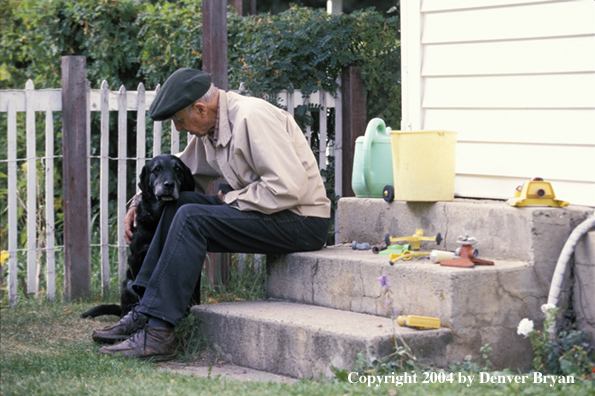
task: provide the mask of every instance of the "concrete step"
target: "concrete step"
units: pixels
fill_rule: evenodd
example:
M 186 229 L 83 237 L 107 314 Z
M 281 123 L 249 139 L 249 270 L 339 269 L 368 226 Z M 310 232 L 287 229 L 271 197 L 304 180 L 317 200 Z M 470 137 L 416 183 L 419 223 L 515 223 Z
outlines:
M 354 240 L 361 242 L 377 243 L 382 241 L 387 232 L 393 237 L 403 237 L 413 235 L 416 229 L 423 229 L 426 236 L 434 236 L 440 232 L 445 241 L 440 245 L 428 242 L 422 242 L 422 250 L 428 249 L 455 250 L 458 246 L 456 242 L 458 236 L 467 234 L 479 241 L 480 255 L 505 260 L 509 259 L 535 263 L 545 266 L 554 265 L 566 240 L 574 228 L 594 212 L 592 208 L 571 205 L 565 208 L 559 208 L 535 206 L 527 207 L 512 207 L 503 201 L 456 199 L 452 202 L 401 202 L 395 201 L 388 203 L 379 198 L 340 198 L 338 205 L 339 231 L 339 243 L 350 243 Z
M 494 349 L 493 361 L 508 367 L 531 364 L 530 343 L 515 334 L 519 321 L 530 313 L 541 312 L 540 307 L 547 297 L 547 290 L 541 287 L 532 264 L 509 260 L 495 260 L 494 266 L 477 266 L 472 269 L 446 267 L 431 263 L 428 259 L 413 259 L 409 261 L 399 261 L 392 267 L 387 256 L 373 254 L 369 251 L 352 250 L 349 246 L 332 246 L 316 252 L 298 253 L 279 257 L 267 263 L 267 297 L 355 312 L 387 317 L 389 313 L 386 302 L 385 290 L 376 279 L 383 275 L 388 275 L 391 294 L 395 306 L 403 314 L 438 317 L 442 325 L 452 329 L 455 335 L 453 342 L 448 348 L 447 357 L 449 361 L 461 361 L 468 353 L 476 357 L 482 345 L 489 343 Z M 527 352 L 519 359 L 519 351 Z
M 410 346 L 418 359 L 423 363 L 433 363 L 444 366 L 447 346 L 453 338 L 450 329 L 418 330 L 396 325 L 396 330 L 390 318 L 275 300 L 228 303 L 194 306 L 191 311 L 200 319 L 203 333 L 225 360 L 237 365 L 296 378 L 333 377 L 331 366 L 341 369 L 352 370 L 359 352 L 369 359 L 383 357 L 395 351 L 394 337 L 395 329 Z
M 399 261 L 391 267 L 387 255 L 375 255 L 368 251 L 353 250 L 347 246 L 331 246 L 319 251 L 299 253 L 279 257 L 267 264 L 268 275 L 266 282 L 267 297 L 355 312 L 388 317 L 389 311 L 385 303 L 384 289 L 377 279 L 383 275 L 388 275 L 391 294 L 397 308 L 405 314 L 439 317 L 443 325 L 463 327 L 486 315 L 493 315 L 501 309 L 496 305 L 522 301 L 526 304 L 536 304 L 535 297 L 543 294 L 536 288 L 529 288 L 525 285 L 535 284 L 533 267 L 525 262 L 496 260 L 493 266 L 479 265 L 472 269 L 453 268 L 433 264 L 427 259 L 414 259 L 407 261 Z

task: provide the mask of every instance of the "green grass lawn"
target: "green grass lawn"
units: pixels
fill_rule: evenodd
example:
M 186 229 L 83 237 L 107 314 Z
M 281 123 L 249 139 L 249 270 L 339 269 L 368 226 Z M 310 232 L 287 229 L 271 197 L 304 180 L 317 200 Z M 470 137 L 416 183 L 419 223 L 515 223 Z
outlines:
M 200 378 L 195 376 L 174 373 L 163 369 L 165 364 L 158 364 L 98 355 L 99 346 L 91 340 L 91 333 L 93 329 L 114 323 L 118 318 L 81 319 L 79 314 L 94 305 L 90 303 L 47 303 L 32 300 L 22 302 L 15 308 L 2 308 L 1 313 L 1 374 L 0 395 L 204 395 L 398 395 L 506 395 L 510 394 L 529 395 L 555 394 L 560 395 L 595 395 L 594 382 L 577 379 L 575 384 L 550 386 L 541 384 L 474 384 L 469 387 L 458 382 L 456 373 L 454 383 L 423 384 L 418 373 L 418 384 L 406 384 L 400 387 L 390 384 L 368 387 L 362 384 L 354 384 L 336 379 L 323 381 L 301 381 L 291 384 L 240 382 L 218 378 Z M 178 362 L 196 355 L 197 351 L 187 352 L 180 351 Z

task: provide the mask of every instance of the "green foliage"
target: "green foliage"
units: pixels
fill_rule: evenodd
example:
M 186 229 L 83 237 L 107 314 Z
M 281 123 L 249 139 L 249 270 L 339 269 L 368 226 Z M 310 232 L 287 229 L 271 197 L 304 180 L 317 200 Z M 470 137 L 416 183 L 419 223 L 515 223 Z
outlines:
M 400 21 L 398 15 L 385 20 L 379 13 L 369 12 L 357 12 L 353 14 L 357 28 L 353 32 L 359 36 L 353 40 L 356 44 L 353 50 L 358 58 L 358 63 L 362 68 L 362 77 L 367 90 L 367 120 L 377 117 L 383 119 L 388 126 L 395 130 L 400 129 L 401 109 L 401 87 L 400 42 Z
M 0 59 L 6 62 L 5 71 L 10 77 L 0 82 L 0 88 L 21 88 L 27 79 L 31 78 L 37 88 L 55 88 L 60 86 L 61 76 L 61 56 L 82 55 L 87 57 L 87 77 L 93 86 L 98 86 L 104 78 L 112 86 L 118 86 L 126 82 L 132 82 L 137 76 L 139 44 L 136 37 L 138 32 L 138 4 L 133 0 L 79 0 L 75 2 L 66 0 L 9 0 L 3 3 L 1 12 L 2 20 L 0 48 Z
M 398 16 L 386 19 L 372 9 L 339 16 L 327 14 L 324 9 L 314 10 L 292 6 L 289 10 L 277 15 L 263 14 L 250 17 L 240 17 L 233 15 L 228 16 L 229 64 L 229 79 L 231 87 L 238 87 L 243 81 L 251 95 L 269 98 L 282 90 L 299 87 L 305 96 L 322 89 L 334 93 L 338 87 L 337 80 L 344 68 L 350 66 L 361 66 L 363 79 L 367 90 L 367 118 L 381 117 L 395 129 L 399 126 L 400 118 L 400 39 Z
M 202 0 L 181 0 L 175 3 L 161 2 L 154 4 L 146 4 L 137 21 L 139 29 L 137 39 L 140 47 L 138 57 L 140 63 L 139 74 L 146 83 L 147 88 L 154 89 L 158 84 L 163 83 L 168 76 L 180 67 L 187 67 L 202 69 Z
M 253 17 L 231 17 L 229 23 L 231 51 L 230 58 L 230 81 L 232 86 L 237 86 L 242 81 L 253 95 L 263 97 L 272 93 L 277 93 L 289 87 L 299 87 L 305 95 L 322 89 L 333 92 L 337 89 L 336 79 L 340 74 L 342 68 L 356 63 L 355 55 L 350 51 L 350 38 L 353 33 L 340 17 L 328 14 L 323 10 L 311 10 L 303 8 L 293 7 L 287 11 L 276 16 L 264 15 Z
M 556 329 L 554 334 L 550 334 L 549 330 L 555 322 L 556 315 L 558 314 L 559 308 L 553 308 L 545 310 L 545 319 L 543 327 L 543 331 L 537 330 L 532 330 L 529 335 L 535 356 L 533 362 L 533 368 L 545 374 L 562 375 L 571 375 L 582 376 L 583 378 L 592 377 L 595 369 L 595 363 L 593 357 L 592 349 L 587 341 L 586 333 L 582 330 L 578 330 L 569 325 L 562 328 Z
M 205 270 L 201 279 L 201 301 L 207 303 L 214 303 L 240 301 L 261 300 L 266 298 L 264 285 L 265 275 L 265 264 L 263 255 L 257 256 L 253 254 L 231 254 L 231 265 L 225 283 L 218 280 L 214 285 L 210 280 Z
M 493 367 L 492 363 L 489 359 L 489 353 L 494 349 L 488 344 L 484 344 L 480 349 L 480 358 L 474 361 L 472 356 L 470 355 L 465 356 L 463 363 L 455 363 L 450 365 L 449 368 L 451 371 L 462 372 L 477 373 L 482 372 L 486 372 L 490 371 Z

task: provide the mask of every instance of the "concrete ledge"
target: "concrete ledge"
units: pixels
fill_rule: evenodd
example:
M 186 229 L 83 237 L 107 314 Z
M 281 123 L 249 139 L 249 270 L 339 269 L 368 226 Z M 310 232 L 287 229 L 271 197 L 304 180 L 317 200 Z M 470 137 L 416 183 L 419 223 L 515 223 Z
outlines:
M 563 208 L 539 207 L 512 207 L 503 201 L 456 199 L 452 202 L 438 202 L 432 203 L 395 201 L 388 203 L 379 198 L 341 198 L 338 205 L 340 238 L 342 243 L 349 243 L 353 241 L 375 243 L 382 241 L 386 232 L 395 237 L 411 236 L 417 228 L 423 228 L 426 236 L 435 236 L 439 231 L 445 240 L 441 246 L 429 243 L 422 244 L 422 248 L 448 250 L 455 250 L 457 236 L 467 234 L 476 238 L 479 242 L 480 255 L 500 259 L 510 259 L 537 263 L 553 261 L 554 265 L 567 238 L 572 230 L 593 212 L 593 208 L 574 206 Z
M 352 369 L 358 352 L 364 352 L 369 358 L 386 356 L 394 351 L 392 320 L 388 318 L 343 311 L 320 307 L 268 300 L 262 301 L 203 305 L 193 307 L 192 311 L 201 321 L 204 334 L 224 359 L 237 365 L 298 378 L 332 377 L 331 365 L 340 369 Z M 432 362 L 445 365 L 446 346 L 453 340 L 449 329 L 428 330 L 422 331 L 397 326 L 397 330 L 410 345 L 422 362 Z

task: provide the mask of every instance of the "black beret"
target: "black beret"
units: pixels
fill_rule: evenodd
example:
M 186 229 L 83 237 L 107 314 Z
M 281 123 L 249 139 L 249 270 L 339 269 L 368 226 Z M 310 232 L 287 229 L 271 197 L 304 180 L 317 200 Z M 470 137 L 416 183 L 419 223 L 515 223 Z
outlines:
M 203 96 L 209 90 L 211 83 L 211 77 L 207 72 L 189 68 L 180 68 L 169 76 L 156 96 L 149 109 L 149 116 L 156 121 L 162 121 L 171 118 L 174 114 L 190 105 Z

